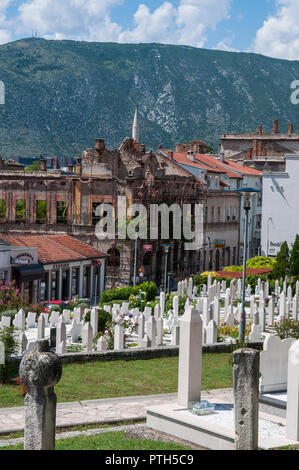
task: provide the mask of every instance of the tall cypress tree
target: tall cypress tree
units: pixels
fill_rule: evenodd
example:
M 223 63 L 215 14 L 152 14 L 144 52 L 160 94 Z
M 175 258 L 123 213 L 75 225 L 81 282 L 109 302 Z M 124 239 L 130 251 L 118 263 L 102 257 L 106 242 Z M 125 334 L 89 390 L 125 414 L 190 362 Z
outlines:
M 292 249 L 290 259 L 290 274 L 293 276 L 299 276 L 299 236 L 297 233 Z
M 287 242 L 285 241 L 281 246 L 280 250 L 277 255 L 276 259 L 276 263 L 271 276 L 273 279 L 277 279 L 284 278 L 288 274 L 289 266 L 289 250 Z

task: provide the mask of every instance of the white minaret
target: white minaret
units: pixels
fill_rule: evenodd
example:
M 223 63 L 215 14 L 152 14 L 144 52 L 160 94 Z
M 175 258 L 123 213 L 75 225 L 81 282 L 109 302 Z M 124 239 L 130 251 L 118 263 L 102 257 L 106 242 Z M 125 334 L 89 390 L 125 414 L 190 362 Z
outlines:
M 132 132 L 132 137 L 135 142 L 139 143 L 139 131 L 140 133 L 138 117 L 138 112 L 137 108 L 136 108 L 133 125 Z

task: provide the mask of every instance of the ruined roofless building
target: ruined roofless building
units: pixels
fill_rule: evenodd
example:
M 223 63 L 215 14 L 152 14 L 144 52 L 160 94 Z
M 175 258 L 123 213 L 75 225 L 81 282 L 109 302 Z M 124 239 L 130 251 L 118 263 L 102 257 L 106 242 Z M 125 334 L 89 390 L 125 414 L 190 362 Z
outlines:
M 204 202 L 207 193 L 206 186 L 198 179 L 169 158 L 146 151 L 145 145 L 138 143 L 134 138 L 126 137 L 117 150 L 107 150 L 104 139 L 95 139 L 94 148 L 86 149 L 77 159 L 76 165 L 65 172 L 58 170 L 47 170 L 43 160 L 40 171 L 16 171 L 0 170 L 1 227 L 3 233 L 58 234 L 67 233 L 111 255 L 107 262 L 106 287 L 131 284 L 134 264 L 134 240 L 117 240 L 119 239 L 99 241 L 95 234 L 95 227 L 100 218 L 95 211 L 102 202 L 111 203 L 116 209 L 118 196 L 126 196 L 127 204 L 142 203 L 147 207 L 151 204 L 191 204 L 193 212 L 196 203 Z M 138 270 L 142 268 L 143 280 L 153 280 L 159 285 L 163 283 L 164 270 L 163 265 L 164 252 L 161 239 L 153 240 L 138 240 Z M 184 251 L 184 240 L 171 240 L 173 247 L 170 251 L 168 269 L 176 279 L 181 279 L 188 275 L 198 272 L 198 253 Z M 135 126 L 135 138 L 139 135 Z

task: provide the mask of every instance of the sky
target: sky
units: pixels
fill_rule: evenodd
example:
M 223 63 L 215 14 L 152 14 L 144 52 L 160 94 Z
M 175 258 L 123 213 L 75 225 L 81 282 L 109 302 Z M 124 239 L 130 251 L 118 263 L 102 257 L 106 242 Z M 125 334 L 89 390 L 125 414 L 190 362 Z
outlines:
M 131 43 L 158 43 L 188 45 L 201 48 L 260 53 L 267 56 L 291 60 L 299 60 L 299 0 L 134 0 L 0 0 L 0 44 L 35 35 L 48 39 L 70 39 L 84 41 Z

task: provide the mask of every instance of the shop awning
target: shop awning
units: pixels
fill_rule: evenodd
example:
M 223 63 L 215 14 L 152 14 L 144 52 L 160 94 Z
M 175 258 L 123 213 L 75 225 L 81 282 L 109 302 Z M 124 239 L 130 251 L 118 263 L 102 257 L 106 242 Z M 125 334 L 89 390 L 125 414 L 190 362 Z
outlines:
M 14 268 L 17 273 L 19 277 L 20 281 L 25 282 L 37 280 L 41 279 L 44 277 L 45 273 L 44 267 L 40 264 L 30 264 L 32 265 L 19 266 Z

